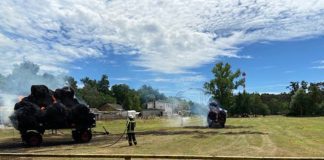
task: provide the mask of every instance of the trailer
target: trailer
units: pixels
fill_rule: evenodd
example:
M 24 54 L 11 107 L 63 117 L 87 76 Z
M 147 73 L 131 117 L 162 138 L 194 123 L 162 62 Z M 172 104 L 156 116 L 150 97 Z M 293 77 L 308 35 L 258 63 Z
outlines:
M 60 89 L 57 89 L 53 92 L 43 85 L 33 85 L 31 88 L 31 94 L 17 102 L 14 108 L 14 113 L 9 117 L 15 129 L 19 130 L 23 142 L 29 146 L 38 146 L 42 143 L 45 130 L 71 129 L 72 137 L 74 141 L 83 143 L 88 142 L 92 139 L 92 130 L 90 130 L 96 126 L 95 114 L 90 112 L 89 106 L 84 104 L 80 104 L 74 96 L 74 91 L 68 87 L 64 87 Z
M 209 104 L 209 111 L 207 117 L 207 121 L 209 129 L 210 128 L 224 128 L 225 126 L 227 115 L 227 111 L 225 109 L 221 108 L 219 104 L 216 102 L 212 102 L 210 103 Z

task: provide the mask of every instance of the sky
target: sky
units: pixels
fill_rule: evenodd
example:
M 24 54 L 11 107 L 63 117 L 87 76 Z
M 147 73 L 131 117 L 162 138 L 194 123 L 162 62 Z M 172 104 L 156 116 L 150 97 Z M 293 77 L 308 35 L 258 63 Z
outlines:
M 324 1 L 318 0 L 232 0 L 228 1 L 194 0 L 187 1 L 175 0 L 75 0 L 32 0 L 28 1 L 10 0 L 0 0 L 0 74 L 9 75 L 15 65 L 27 60 L 39 65 L 42 73 L 49 72 L 53 74 L 66 74 L 74 77 L 78 80 L 87 76 L 94 79 L 99 79 L 102 74 L 108 74 L 111 85 L 124 83 L 136 89 L 145 84 L 150 85 L 168 96 L 176 96 L 193 90 L 200 92 L 204 83 L 212 78 L 211 70 L 217 62 L 229 62 L 234 70 L 239 69 L 247 73 L 246 86 L 247 92 L 272 93 L 286 92 L 290 81 L 298 81 L 305 80 L 311 82 L 324 81 Z

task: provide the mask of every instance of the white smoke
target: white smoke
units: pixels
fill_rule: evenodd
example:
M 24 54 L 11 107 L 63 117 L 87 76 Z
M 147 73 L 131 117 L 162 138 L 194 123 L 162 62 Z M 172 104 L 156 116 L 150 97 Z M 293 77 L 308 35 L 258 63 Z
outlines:
M 201 88 L 188 88 L 188 89 L 177 92 L 175 97 L 172 97 L 168 99 L 169 103 L 170 103 L 174 106 L 173 111 L 174 114 L 168 119 L 166 125 L 169 127 L 176 127 L 201 126 L 207 126 L 207 115 L 209 111 L 209 105 L 208 107 L 210 96 L 205 94 L 203 89 Z M 192 118 L 188 117 L 190 116 L 194 117 Z
M 0 124 L 5 124 L 5 125 L 9 124 L 9 115 L 11 115 L 13 111 L 13 107 L 14 105 L 18 100 L 18 96 L 13 94 L 0 94 L 1 101 L 0 106 Z
M 19 101 L 19 97 L 23 96 L 24 97 L 30 95 L 30 89 L 32 85 L 45 85 L 49 87 L 49 89 L 53 89 L 60 88 L 65 85 L 65 76 L 61 75 L 57 76 L 47 73 L 39 73 L 39 65 L 35 64 L 25 60 L 22 64 L 16 65 L 11 74 L 4 76 L 0 75 L 0 124 L 10 124 L 9 117 L 13 112 L 14 105 Z

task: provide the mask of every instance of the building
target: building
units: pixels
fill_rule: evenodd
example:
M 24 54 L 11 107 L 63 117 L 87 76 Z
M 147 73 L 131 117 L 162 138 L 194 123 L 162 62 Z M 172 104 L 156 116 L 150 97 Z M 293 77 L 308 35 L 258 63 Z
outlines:
M 174 111 L 179 107 L 178 104 L 174 103 L 167 102 L 163 101 L 154 101 L 152 102 L 148 102 L 146 105 L 148 110 L 151 110 L 150 112 L 154 113 L 154 114 L 158 112 L 161 112 L 162 110 L 162 116 L 173 116 L 171 115 L 178 113 Z M 160 110 L 156 112 L 152 112 L 152 109 L 153 110 Z

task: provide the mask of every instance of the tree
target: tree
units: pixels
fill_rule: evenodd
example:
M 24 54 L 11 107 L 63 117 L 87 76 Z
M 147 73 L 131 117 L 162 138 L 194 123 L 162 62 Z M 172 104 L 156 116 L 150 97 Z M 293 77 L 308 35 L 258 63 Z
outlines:
M 150 86 L 146 85 L 142 85 L 144 86 L 140 86 L 142 87 L 136 91 L 138 92 L 140 99 L 141 105 L 142 105 L 148 102 L 159 100 L 165 100 L 166 98 L 166 96 L 158 91 L 159 90 L 154 89 Z
M 123 109 L 128 110 L 132 109 L 137 110 L 141 110 L 140 103 L 140 99 L 135 90 L 129 88 L 129 86 L 125 84 L 119 84 L 117 85 L 113 85 L 111 90 L 114 97 L 116 98 L 117 104 L 119 104 L 123 106 Z
M 217 64 L 216 64 L 212 70 L 212 72 L 214 75 L 214 79 L 210 80 L 210 82 L 206 82 L 204 85 L 205 92 L 208 94 L 211 94 L 214 99 L 217 99 L 224 108 L 227 109 L 233 104 L 233 90 L 238 88 L 238 87 L 243 85 L 244 81 L 240 76 L 241 74 L 240 70 L 235 70 L 237 71 L 233 72 L 232 73 L 230 64 L 226 63 L 225 66 L 222 62 Z
M 252 94 L 250 98 L 251 103 L 250 101 L 251 106 L 250 104 L 252 114 L 257 115 L 266 115 L 270 114 L 270 112 L 269 108 L 266 104 L 262 102 L 261 96 L 258 94 Z
M 106 94 L 110 94 L 109 87 L 109 83 L 110 83 L 108 79 L 108 76 L 104 74 L 104 76 L 103 74 L 100 80 L 99 80 L 97 84 L 98 86 L 98 91 Z
M 105 94 L 98 91 L 96 87 L 93 87 L 89 85 L 87 85 L 80 89 L 78 94 L 80 95 L 83 100 L 85 100 L 90 107 L 98 108 L 107 103 L 116 103 L 116 99 L 115 98 Z
M 292 95 L 294 95 L 300 87 L 299 86 L 299 82 L 290 82 L 290 84 L 287 88 L 291 90 L 290 93 Z
M 308 89 L 308 82 L 304 81 L 301 81 L 301 89 L 306 90 Z
M 69 86 L 73 89 L 75 90 L 73 91 L 77 91 L 78 87 L 77 85 L 77 81 L 72 77 L 70 76 L 68 76 L 65 78 Z
M 308 86 L 308 91 L 312 101 L 314 104 L 318 104 L 321 103 L 321 102 L 323 98 L 323 96 L 320 89 L 319 85 L 315 83 L 310 83 L 309 88 Z
M 233 106 L 230 110 L 231 114 L 234 115 L 241 115 L 241 116 L 250 114 L 251 112 L 250 103 L 250 99 L 249 95 L 245 92 L 242 93 L 244 94 L 240 93 L 239 94 L 235 96 L 235 102 Z
M 292 96 L 290 106 L 290 111 L 289 115 L 298 116 L 302 116 L 309 115 L 312 111 L 308 108 L 306 108 L 310 106 L 310 100 L 308 95 L 307 95 L 305 90 L 301 89 L 298 89 L 295 94 Z
M 95 87 L 97 88 L 97 84 L 96 80 L 92 80 L 88 77 L 86 77 L 80 80 L 84 85 L 84 86 L 88 86 Z
M 98 108 L 107 103 L 116 103 L 116 98 L 112 97 L 109 93 L 109 82 L 108 77 L 107 75 L 103 75 L 101 79 L 99 81 L 91 79 L 88 77 L 81 79 L 81 81 L 84 85 L 84 87 L 76 94 L 80 94 L 80 95 L 90 106 Z

